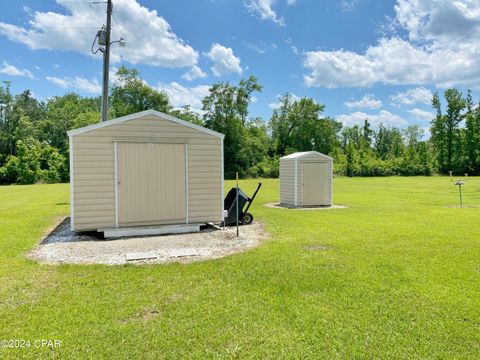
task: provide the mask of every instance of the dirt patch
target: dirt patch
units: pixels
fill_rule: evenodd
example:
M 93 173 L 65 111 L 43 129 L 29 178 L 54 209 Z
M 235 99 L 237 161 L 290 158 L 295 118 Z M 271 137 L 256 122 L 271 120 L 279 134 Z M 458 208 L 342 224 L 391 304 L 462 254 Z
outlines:
M 127 324 L 133 322 L 139 321 L 146 322 L 155 318 L 159 316 L 161 314 L 160 313 L 157 309 L 153 308 L 145 308 L 133 315 L 132 317 L 125 319 L 120 320 L 121 325 L 122 324 Z
M 70 219 L 66 218 L 26 256 L 32 259 L 43 263 L 54 264 L 68 263 L 73 264 L 98 264 L 119 265 L 129 263 L 139 264 L 166 263 L 177 262 L 186 263 L 224 257 L 231 254 L 242 252 L 255 247 L 267 236 L 261 224 L 257 222 L 247 226 L 240 227 L 240 236 L 236 238 L 236 227 L 228 227 L 224 230 L 207 229 L 197 233 L 141 237 L 128 237 L 112 240 L 103 240 L 98 233 L 74 233 L 70 231 Z M 127 261 L 127 253 L 155 253 L 156 259 L 134 261 Z
M 269 208 L 285 209 L 298 210 L 308 211 L 309 210 L 330 210 L 341 209 L 345 209 L 348 207 L 344 205 L 319 206 L 313 206 L 297 207 L 279 203 L 266 203 L 262 205 Z

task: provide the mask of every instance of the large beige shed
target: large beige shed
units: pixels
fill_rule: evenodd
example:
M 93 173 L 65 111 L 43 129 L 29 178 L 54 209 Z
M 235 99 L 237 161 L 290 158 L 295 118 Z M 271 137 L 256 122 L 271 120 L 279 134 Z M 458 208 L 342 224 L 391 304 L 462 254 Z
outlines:
M 180 232 L 195 231 L 200 224 L 223 221 L 223 141 L 224 135 L 154 110 L 149 110 L 69 131 L 70 149 L 71 231 L 103 231 L 113 236 L 159 233 L 163 225 L 164 232 Z M 143 232 L 138 230 L 143 226 Z
M 280 203 L 289 206 L 328 206 L 332 205 L 332 189 L 333 167 L 333 158 L 315 151 L 308 152 L 298 152 L 285 156 L 280 159 Z

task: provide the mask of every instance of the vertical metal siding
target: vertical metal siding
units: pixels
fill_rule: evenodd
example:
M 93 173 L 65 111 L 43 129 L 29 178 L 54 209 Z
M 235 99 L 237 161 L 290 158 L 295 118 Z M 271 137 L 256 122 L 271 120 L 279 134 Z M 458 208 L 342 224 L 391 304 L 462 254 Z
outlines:
M 326 184 L 324 205 L 331 205 L 332 203 L 333 161 L 327 157 L 314 152 L 300 157 L 285 157 L 280 159 L 280 172 L 279 176 L 280 184 L 280 202 L 288 205 L 297 206 L 303 206 L 304 202 L 303 189 L 302 185 L 304 181 L 302 171 L 302 164 L 305 162 L 321 162 L 326 163 L 325 184 Z
M 182 222 L 186 221 L 185 144 L 139 143 L 117 143 L 118 155 L 118 214 L 120 226 L 135 223 L 143 223 Z
M 284 204 L 290 205 L 294 205 L 295 201 L 295 163 L 294 159 L 280 159 L 280 170 L 279 174 L 280 184 L 280 202 Z

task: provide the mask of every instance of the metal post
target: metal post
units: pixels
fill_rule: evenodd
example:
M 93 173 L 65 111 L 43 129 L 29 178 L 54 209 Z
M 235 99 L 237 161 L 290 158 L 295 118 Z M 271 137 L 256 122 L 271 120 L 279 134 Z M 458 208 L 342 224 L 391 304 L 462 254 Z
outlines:
M 111 23 L 111 19 L 113 8 L 112 0 L 107 0 L 107 13 L 106 36 L 106 42 L 105 49 L 103 53 L 103 78 L 102 101 L 102 110 L 101 114 L 103 122 L 108 120 L 108 107 L 109 85 L 109 69 L 110 51 Z
M 239 195 L 238 176 L 238 172 L 236 172 L 236 234 L 238 238 L 239 236 Z
M 459 190 L 460 202 L 460 207 L 463 208 L 462 190 L 462 185 L 460 182 L 459 186 Z

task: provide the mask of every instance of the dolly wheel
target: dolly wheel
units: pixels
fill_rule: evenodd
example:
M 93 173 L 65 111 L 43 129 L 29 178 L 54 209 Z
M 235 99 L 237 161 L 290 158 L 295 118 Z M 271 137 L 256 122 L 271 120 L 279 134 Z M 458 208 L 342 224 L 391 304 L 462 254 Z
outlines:
M 253 221 L 253 215 L 251 213 L 248 213 L 244 214 L 244 215 L 242 219 L 242 223 L 246 225 L 248 225 L 252 223 Z

